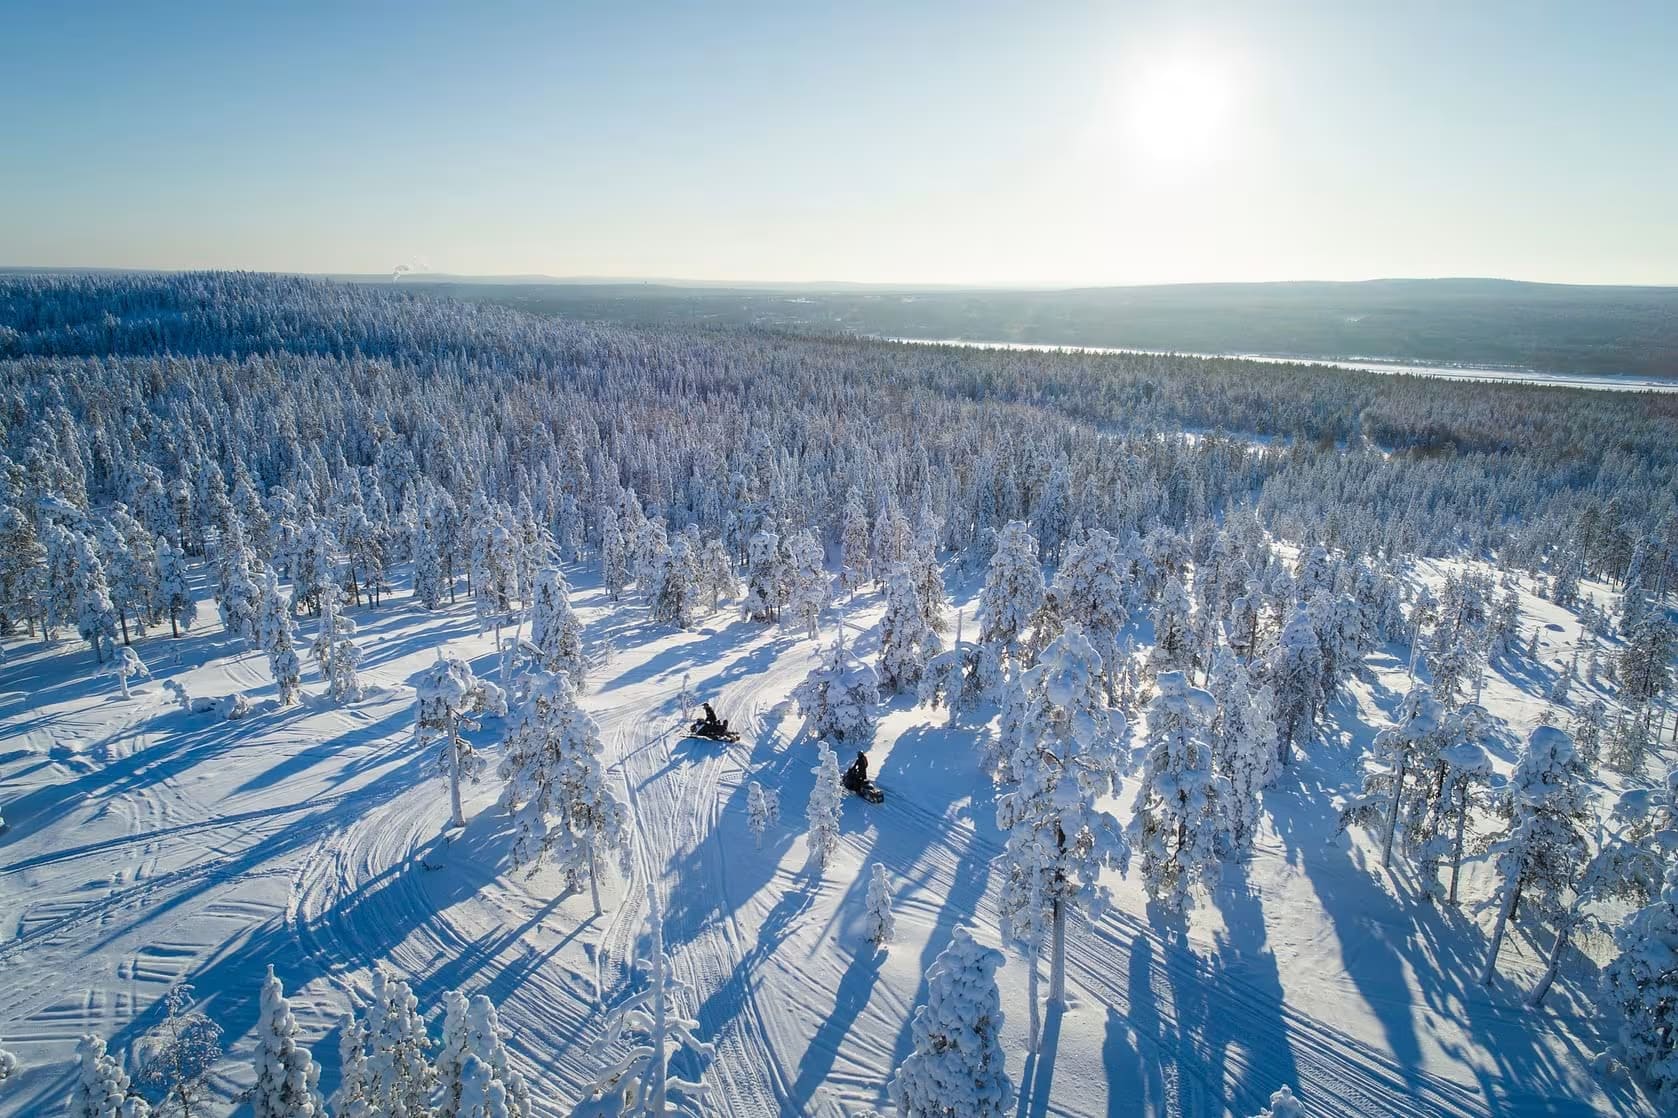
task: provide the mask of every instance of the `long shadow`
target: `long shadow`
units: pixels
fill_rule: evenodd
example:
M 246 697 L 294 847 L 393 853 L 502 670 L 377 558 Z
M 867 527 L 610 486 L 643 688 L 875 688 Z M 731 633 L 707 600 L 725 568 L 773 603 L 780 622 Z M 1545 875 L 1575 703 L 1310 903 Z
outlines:
M 1217 1012 L 1214 987 L 1205 986 L 1185 1003 L 1185 990 L 1177 993 L 1178 1020 L 1190 1035 L 1200 1034 L 1203 1043 L 1215 1036 L 1214 1046 L 1220 1051 L 1237 1042 L 1247 1050 L 1252 1073 L 1261 1077 L 1254 1083 L 1252 1075 L 1235 1084 L 1232 1091 L 1245 1108 L 1241 1112 L 1257 1112 L 1277 1086 L 1298 1084 L 1298 1071 L 1283 1012 L 1284 996 L 1275 955 L 1269 948 L 1262 900 L 1243 875 L 1225 874 L 1238 879 L 1215 892 L 1214 899 L 1223 913 L 1226 931 L 1218 937 L 1216 957 L 1221 975 L 1235 980 L 1259 996 L 1252 1001 L 1275 1005 L 1275 1022 L 1250 1028 L 1250 1020 L 1241 1024 L 1242 1033 L 1235 1036 L 1230 1018 Z M 1190 1005 L 1197 1011 L 1191 1018 L 1187 1010 Z M 1219 1082 L 1228 1083 L 1227 1076 L 1220 1074 Z
M 817 1090 L 833 1067 L 841 1045 L 868 1003 L 878 977 L 884 956 L 882 952 L 864 949 L 854 955 L 838 987 L 833 1009 L 824 1019 L 812 1037 L 791 1090 L 794 1099 L 801 1111 L 806 1108 Z
M 1023 1077 L 1018 1113 L 1033 1118 L 1048 1118 L 1053 1078 L 1064 1013 L 1057 1007 L 1051 1007 L 1045 1016 L 1038 1051 L 1030 1056 Z
M 1153 950 L 1151 938 L 1140 933 L 1131 941 L 1128 957 L 1127 989 L 1128 1018 L 1109 1008 L 1101 1057 L 1108 1085 L 1108 1115 L 1112 1118 L 1130 1118 L 1137 1114 L 1162 1114 L 1166 1112 L 1166 1066 L 1161 1054 L 1175 1049 L 1175 1038 L 1167 1033 L 1152 986 Z

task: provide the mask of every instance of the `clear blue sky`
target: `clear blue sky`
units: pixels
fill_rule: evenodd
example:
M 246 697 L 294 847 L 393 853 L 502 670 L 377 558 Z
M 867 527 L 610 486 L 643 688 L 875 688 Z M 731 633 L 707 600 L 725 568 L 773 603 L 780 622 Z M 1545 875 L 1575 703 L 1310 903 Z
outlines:
M 490 3 L 0 3 L 0 264 L 384 272 L 401 263 L 457 273 L 976 283 L 1119 283 L 1420 275 L 1495 275 L 1559 281 L 1678 283 L 1678 3 L 1050 3 L 496 4 Z

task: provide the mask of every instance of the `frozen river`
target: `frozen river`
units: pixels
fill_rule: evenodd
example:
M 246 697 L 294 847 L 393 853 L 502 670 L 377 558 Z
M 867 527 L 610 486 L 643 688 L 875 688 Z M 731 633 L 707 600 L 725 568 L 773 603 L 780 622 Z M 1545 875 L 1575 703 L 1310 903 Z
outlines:
M 1351 358 L 1339 359 L 1287 357 L 1253 354 L 1215 354 L 1184 352 L 1185 356 L 1237 359 L 1269 363 L 1315 365 L 1384 374 L 1422 376 L 1463 381 L 1494 382 L 1582 388 L 1596 390 L 1678 392 L 1678 378 L 1659 378 L 1610 374 L 1560 374 L 1521 369 L 1462 365 L 1425 365 Z M 919 345 L 954 346 L 983 349 L 1102 354 L 1134 353 L 1159 355 L 1169 351 L 1121 347 L 1110 347 L 890 337 L 879 340 Z

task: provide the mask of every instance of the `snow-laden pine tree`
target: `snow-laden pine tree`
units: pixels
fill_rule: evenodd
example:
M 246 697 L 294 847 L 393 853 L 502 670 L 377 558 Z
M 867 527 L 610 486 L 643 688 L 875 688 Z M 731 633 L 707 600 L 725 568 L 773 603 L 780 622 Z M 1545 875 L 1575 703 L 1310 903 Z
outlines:
M 842 626 L 834 641 L 805 679 L 794 689 L 792 696 L 812 736 L 833 739 L 858 750 L 865 750 L 872 741 L 878 720 L 878 677 L 873 667 L 855 658 L 846 647 Z
M 218 554 L 216 602 L 224 629 L 235 637 L 251 643 L 259 641 L 259 619 L 261 614 L 263 586 L 260 576 L 261 564 L 250 550 L 235 520 L 234 531 L 220 542 Z
M 1392 725 L 1377 733 L 1370 752 L 1365 758 L 1361 793 L 1342 815 L 1341 828 L 1353 823 L 1379 825 L 1382 839 L 1382 866 L 1390 866 L 1392 850 L 1400 816 L 1414 781 L 1424 778 L 1423 765 L 1437 753 L 1442 727 L 1442 714 L 1428 686 L 1416 685 L 1402 698 Z
M 19 1072 L 20 1064 L 14 1053 L 0 1047 L 0 1084 L 3 1084 L 14 1077 Z
M 407 981 L 397 978 L 382 965 L 374 965 L 371 998 L 367 1012 L 366 1098 L 369 1111 L 380 1118 L 405 1115 L 412 1118 L 429 1115 L 435 1073 L 426 1053 L 432 1046 L 416 999 Z
M 103 669 L 103 673 L 117 678 L 123 699 L 131 698 L 129 679 L 137 677 L 142 678 L 149 677 L 151 673 L 134 649 L 127 645 L 120 645 L 115 648 L 109 661 Z
M 17 623 L 26 622 L 32 636 L 42 611 L 47 571 L 47 552 L 28 517 L 16 507 L 8 505 L 0 509 L 0 632 L 9 635 Z
M 129 1079 L 116 1058 L 107 1053 L 105 1041 L 97 1036 L 84 1035 L 77 1045 L 77 1068 L 66 1114 L 68 1118 L 124 1118 L 124 1101 L 129 1091 Z
M 715 1055 L 712 1045 L 699 1039 L 697 1021 L 680 1015 L 680 1002 L 690 991 L 674 974 L 664 947 L 661 910 L 654 887 L 648 884 L 649 951 L 637 964 L 647 972 L 647 987 L 608 1012 L 596 1053 L 608 1061 L 590 1091 L 594 1098 L 607 1100 L 614 1114 L 644 1118 L 702 1114 L 711 1089 L 701 1080 L 688 1080 L 671 1071 L 671 1057 L 682 1055 L 691 1060 L 708 1061 Z
M 1012 1112 L 1015 1096 L 1000 1038 L 1004 1020 L 995 976 L 1004 959 L 1000 951 L 977 944 L 968 929 L 959 927 L 927 972 L 927 1001 L 915 1010 L 910 1023 L 912 1050 L 889 1081 L 890 1094 L 900 1118 L 1001 1118 Z
M 357 629 L 355 622 L 341 613 L 342 593 L 335 585 L 322 589 L 320 597 L 320 621 L 311 652 L 328 687 L 328 693 L 335 702 L 353 702 L 361 697 L 362 692 L 358 674 L 361 652 L 355 641 Z
M 1071 625 L 1044 649 L 1036 665 L 1021 674 L 1018 684 L 1027 697 L 1010 763 L 1018 785 L 998 800 L 997 821 L 1007 840 L 996 862 L 1003 878 L 999 903 L 1005 937 L 1024 947 L 1031 964 L 1032 1045 L 1037 1044 L 1037 962 L 1046 945 L 1050 956 L 1050 1004 L 1064 1005 L 1064 938 L 1069 909 L 1098 914 L 1109 901 L 1099 876 L 1105 868 L 1129 869 L 1130 845 L 1116 819 L 1097 805 L 1116 791 L 1126 724 L 1108 708 L 1103 687 L 1100 657 L 1077 625 Z
M 865 928 L 868 941 L 878 947 L 882 947 L 890 942 L 895 933 L 895 921 L 892 910 L 892 895 L 890 879 L 883 864 L 877 862 L 872 864 L 865 900 Z
M 772 790 L 765 790 L 758 781 L 750 781 L 748 788 L 748 826 L 754 837 L 754 841 L 760 848 L 764 831 L 778 823 L 779 815 L 778 795 Z
M 487 996 L 480 994 L 468 998 L 458 990 L 445 993 L 445 1012 L 442 1039 L 435 1065 L 438 1095 L 435 1118 L 480 1118 L 492 1112 L 485 1108 L 491 1094 L 497 1094 L 506 1118 L 529 1118 L 531 1098 L 525 1079 L 510 1064 L 496 1010 Z M 491 1092 L 490 1082 L 499 1085 L 500 1092 Z
M 170 621 L 172 637 L 178 637 L 183 630 L 190 630 L 197 614 L 197 603 L 189 584 L 184 552 L 160 535 L 156 543 L 158 559 L 157 567 L 158 579 L 155 595 L 157 606 Z
M 772 621 L 777 619 L 786 603 L 791 581 L 791 574 L 778 534 L 767 529 L 760 529 L 749 538 L 747 552 L 746 594 L 743 605 L 746 615 L 755 621 Z
M 1189 598 L 1180 580 L 1173 576 L 1166 581 L 1153 617 L 1155 642 L 1148 656 L 1148 669 L 1155 675 L 1173 671 L 1187 673 L 1192 669 L 1194 662 L 1194 639 Z
M 464 661 L 453 655 L 440 652 L 437 660 L 423 672 L 416 686 L 416 740 L 422 747 L 434 741 L 440 742 L 439 767 L 449 782 L 452 827 L 465 826 L 461 800 L 462 781 L 476 782 L 486 763 L 463 731 L 479 729 L 481 714 L 506 715 L 505 697 L 498 687 L 477 677 Z
M 339 1019 L 339 1046 L 340 1064 L 339 1085 L 329 1100 L 330 1113 L 337 1118 L 379 1118 L 379 1112 L 374 1110 L 370 1094 L 372 1087 L 369 1065 L 367 1024 L 352 1013 L 343 1013 Z
M 1603 971 L 1603 998 L 1618 1011 L 1621 1022 L 1618 1037 L 1618 1055 L 1647 1081 L 1656 1106 L 1678 1110 L 1678 860 L 1669 857 L 1660 894 L 1651 904 L 1627 914 L 1613 935 L 1619 954 Z
M 1218 655 L 1211 673 L 1209 690 L 1216 704 L 1216 714 L 1210 729 L 1215 772 L 1226 779 L 1230 793 L 1229 811 L 1230 839 L 1233 852 L 1240 855 L 1250 851 L 1257 831 L 1261 804 L 1260 793 L 1276 779 L 1278 766 L 1274 728 L 1260 699 L 1253 694 L 1245 664 L 1227 648 Z
M 1216 771 L 1210 727 L 1216 714 L 1216 702 L 1208 692 L 1189 686 L 1183 672 L 1163 672 L 1156 679 L 1157 692 L 1146 711 L 1146 739 L 1142 752 L 1142 775 L 1135 802 L 1134 843 L 1140 847 L 1141 871 L 1149 896 L 1178 912 L 1188 907 L 1194 884 L 1210 876 L 1218 862 L 1218 851 L 1231 829 L 1230 818 L 1235 810 L 1230 782 Z
M 1121 662 L 1119 635 L 1129 617 L 1128 604 L 1129 590 L 1125 582 L 1127 568 L 1118 539 L 1099 527 L 1071 545 L 1046 597 L 1057 625 L 1078 624 L 1103 661 L 1103 682 L 1109 702 L 1116 701 Z
M 254 1056 L 255 1082 L 248 1095 L 253 1118 L 326 1118 L 325 1104 L 318 1089 L 319 1070 L 306 1046 L 299 1040 L 297 1026 L 281 984 L 270 964 L 261 990 Z
M 1509 779 L 1510 826 L 1506 835 L 1492 846 L 1498 879 L 1494 897 L 1500 903 L 1480 981 L 1489 986 L 1496 974 L 1496 962 L 1508 924 L 1518 903 L 1547 917 L 1560 913 L 1562 893 L 1575 881 L 1589 852 L 1585 828 L 1590 813 L 1587 777 L 1570 737 L 1563 730 L 1541 725 L 1529 734 L 1525 749 Z
M 942 651 L 942 643 L 925 611 L 924 601 L 906 564 L 900 565 L 887 576 L 885 594 L 886 606 L 881 623 L 881 641 L 878 672 L 881 686 L 892 694 L 918 688 L 930 660 Z
M 73 607 L 77 632 L 92 647 L 98 663 L 104 663 L 107 651 L 114 647 L 118 631 L 117 613 L 110 597 L 104 569 L 91 540 L 84 536 L 77 536 L 75 543 L 75 562 Z
M 740 593 L 739 584 L 734 572 L 733 560 L 722 541 L 716 537 L 705 542 L 701 555 L 701 568 L 703 580 L 703 590 L 708 607 L 712 612 L 720 608 L 722 602 L 735 598 Z
M 807 845 L 811 862 L 819 869 L 825 869 L 838 848 L 840 837 L 840 811 L 844 792 L 837 755 L 824 739 L 818 742 L 818 760 L 812 770 L 815 780 L 807 805 Z
M 841 518 L 840 538 L 841 582 L 846 590 L 853 593 L 868 581 L 871 566 L 869 526 L 864 504 L 854 487 L 848 494 Z
M 436 610 L 442 606 L 445 594 L 443 567 L 440 543 L 437 537 L 438 529 L 429 515 L 422 519 L 412 546 L 413 556 L 412 590 L 414 598 L 425 610 Z
M 992 690 L 1001 683 L 1001 672 L 1009 662 L 1023 662 L 1027 632 L 1043 605 L 1046 592 L 1036 539 L 1023 521 L 1013 520 L 998 533 L 979 603 L 980 643 L 986 650 L 987 678 L 982 681 L 986 690 Z
M 1605 732 L 1608 726 L 1607 707 L 1603 700 L 1596 698 L 1583 706 L 1575 715 L 1569 727 L 1569 731 L 1574 740 L 1576 749 L 1588 769 L 1594 770 L 1600 759 Z
M 569 601 L 569 586 L 560 570 L 551 566 L 542 569 L 536 576 L 530 611 L 530 641 L 538 649 L 540 666 L 550 672 L 564 672 L 575 686 L 580 687 L 585 677 L 585 663 L 581 624 Z
M 608 505 L 600 511 L 600 560 L 602 575 L 602 584 L 613 601 L 617 601 L 629 580 L 627 544 L 619 525 L 619 519 L 616 510 Z
M 290 596 L 281 590 L 277 577 L 272 570 L 265 570 L 263 577 L 261 602 L 258 620 L 258 640 L 268 657 L 270 668 L 276 684 L 278 700 L 281 706 L 289 706 L 297 701 L 301 693 L 301 662 L 295 650 L 295 626 Z
M 792 622 L 812 640 L 817 638 L 820 615 L 827 607 L 831 599 L 830 581 L 825 566 L 825 556 L 822 546 L 808 529 L 800 529 L 788 538 L 786 546 L 786 565 L 789 579 L 786 603 L 786 610 Z
M 1295 749 L 1309 739 L 1322 702 L 1321 684 L 1322 658 L 1316 635 L 1307 611 L 1302 607 L 1295 610 L 1284 627 L 1266 665 L 1268 681 L 1275 697 L 1274 716 L 1277 734 L 1279 760 L 1284 764 L 1289 763 Z
M 574 886 L 588 879 L 596 913 L 600 911 L 598 873 L 609 862 L 616 862 L 626 877 L 629 871 L 629 834 L 626 808 L 609 790 L 598 724 L 580 707 L 566 674 L 539 670 L 529 675 L 526 696 L 508 722 L 499 772 L 505 783 L 502 804 L 512 815 L 515 829 L 514 858 L 520 864 L 539 865 L 545 855 L 552 854 Z

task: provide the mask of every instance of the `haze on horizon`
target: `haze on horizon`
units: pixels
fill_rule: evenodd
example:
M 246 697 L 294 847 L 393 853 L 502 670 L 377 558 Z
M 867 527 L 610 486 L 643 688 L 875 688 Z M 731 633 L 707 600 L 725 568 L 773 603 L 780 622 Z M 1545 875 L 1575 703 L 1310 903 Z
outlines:
M 1678 8 L 1666 3 L 1534 4 L 1238 4 L 610 5 L 13 5 L 0 46 L 0 102 L 8 107 L 0 170 L 0 264 L 381 273 L 399 266 L 459 274 L 1038 286 L 1462 275 L 1579 283 L 1678 284 L 1678 226 L 1670 205 L 1678 171 Z

